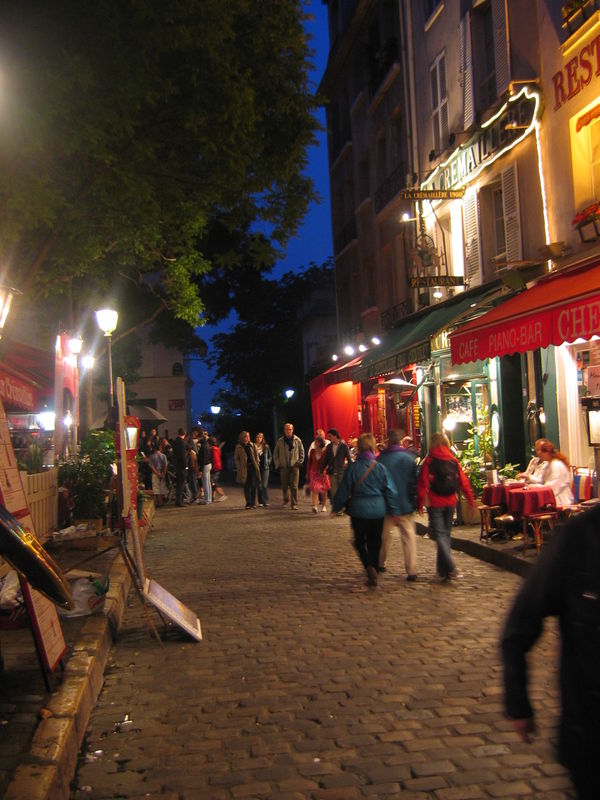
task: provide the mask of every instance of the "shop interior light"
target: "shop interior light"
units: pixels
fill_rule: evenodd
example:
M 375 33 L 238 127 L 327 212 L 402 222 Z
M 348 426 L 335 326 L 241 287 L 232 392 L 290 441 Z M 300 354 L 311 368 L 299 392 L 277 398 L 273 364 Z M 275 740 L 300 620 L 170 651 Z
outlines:
M 455 430 L 457 422 L 455 418 L 450 415 L 443 420 L 442 425 L 444 431 L 451 432 Z
M 73 418 L 71 414 L 70 410 L 68 410 L 65 416 L 63 421 L 65 426 L 68 428 L 72 427 L 73 422 Z
M 45 431 L 54 430 L 55 426 L 55 413 L 50 411 L 45 411 L 39 413 L 36 418 L 36 420 L 40 427 Z
M 433 297 L 437 299 L 438 299 L 442 298 L 443 294 L 441 290 L 438 287 L 433 293 Z

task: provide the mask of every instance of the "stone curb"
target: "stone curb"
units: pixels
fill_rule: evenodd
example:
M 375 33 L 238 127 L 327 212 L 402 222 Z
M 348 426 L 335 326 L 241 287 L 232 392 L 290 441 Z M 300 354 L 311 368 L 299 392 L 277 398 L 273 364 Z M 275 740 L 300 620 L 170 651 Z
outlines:
M 460 538 L 462 537 L 453 530 L 451 539 L 452 548 L 471 556 L 479 560 L 496 566 L 506 571 L 525 577 L 531 568 L 531 564 L 523 559 L 506 552 L 496 549 L 484 543 L 477 542 L 467 538 Z
M 47 717 L 41 720 L 34 735 L 29 753 L 17 768 L 4 796 L 4 800 L 70 800 L 70 784 L 76 770 L 78 756 L 89 720 L 103 685 L 105 671 L 113 641 L 121 626 L 127 597 L 132 583 L 130 575 L 121 557 L 117 555 L 109 571 L 110 587 L 103 616 L 90 616 L 85 622 L 79 638 L 65 664 L 65 674 L 61 685 L 46 705 Z M 142 539 L 146 538 L 148 525 L 140 529 Z

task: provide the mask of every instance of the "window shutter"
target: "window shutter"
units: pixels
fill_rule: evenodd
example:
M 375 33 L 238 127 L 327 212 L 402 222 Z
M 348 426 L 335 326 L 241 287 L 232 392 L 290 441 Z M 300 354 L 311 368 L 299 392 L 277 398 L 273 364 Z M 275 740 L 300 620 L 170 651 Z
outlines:
M 495 66 L 496 86 L 497 96 L 501 97 L 508 89 L 510 78 L 510 70 L 508 48 L 507 23 L 505 8 L 505 0 L 492 0 L 492 14 L 494 37 L 494 48 Z
M 471 34 L 470 22 L 471 16 L 469 11 L 462 19 L 459 28 L 459 50 L 463 107 L 463 127 L 465 131 L 474 124 L 475 120 L 474 86 L 473 81 L 473 68 Z
M 481 284 L 481 277 L 482 273 L 481 264 L 481 251 L 479 233 L 479 202 L 477 193 L 474 192 L 467 195 L 463 198 L 463 211 L 465 235 L 465 267 L 466 273 L 465 278 L 469 286 L 476 286 Z
M 502 194 L 507 262 L 522 260 L 522 241 L 520 223 L 519 193 L 518 189 L 517 168 L 515 163 L 502 172 L 501 178 L 502 182 Z

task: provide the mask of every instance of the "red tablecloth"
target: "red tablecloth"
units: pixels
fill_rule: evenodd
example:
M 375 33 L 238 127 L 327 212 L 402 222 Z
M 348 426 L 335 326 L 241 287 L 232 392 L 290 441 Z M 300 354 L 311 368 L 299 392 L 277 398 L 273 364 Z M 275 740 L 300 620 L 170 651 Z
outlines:
M 482 497 L 482 503 L 486 505 L 501 505 L 506 506 L 508 501 L 508 493 L 515 489 L 521 489 L 526 485 L 523 483 L 512 483 L 510 484 L 498 484 L 486 485 L 483 490 Z
M 543 509 L 548 506 L 555 507 L 555 497 L 551 488 L 544 486 L 537 486 L 510 490 L 508 495 L 507 504 L 507 509 L 509 513 L 515 516 L 522 516 L 535 513 Z

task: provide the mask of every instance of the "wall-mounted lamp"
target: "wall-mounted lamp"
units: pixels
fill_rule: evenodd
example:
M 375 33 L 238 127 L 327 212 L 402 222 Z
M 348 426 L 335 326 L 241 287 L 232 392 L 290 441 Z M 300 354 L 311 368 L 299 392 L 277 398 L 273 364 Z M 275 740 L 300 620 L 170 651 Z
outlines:
M 361 343 L 358 348 L 360 352 L 366 352 L 368 349 L 369 348 L 365 345 Z
M 333 354 L 332 357 L 332 361 L 336 362 L 338 359 L 339 358 L 337 354 Z
M 344 347 L 344 351 L 346 355 L 350 356 L 354 355 L 355 351 L 354 349 L 351 345 L 347 345 Z
M 381 344 L 381 341 L 379 337 L 375 336 L 374 335 L 371 339 L 371 341 L 374 345 L 378 346 L 377 345 Z

